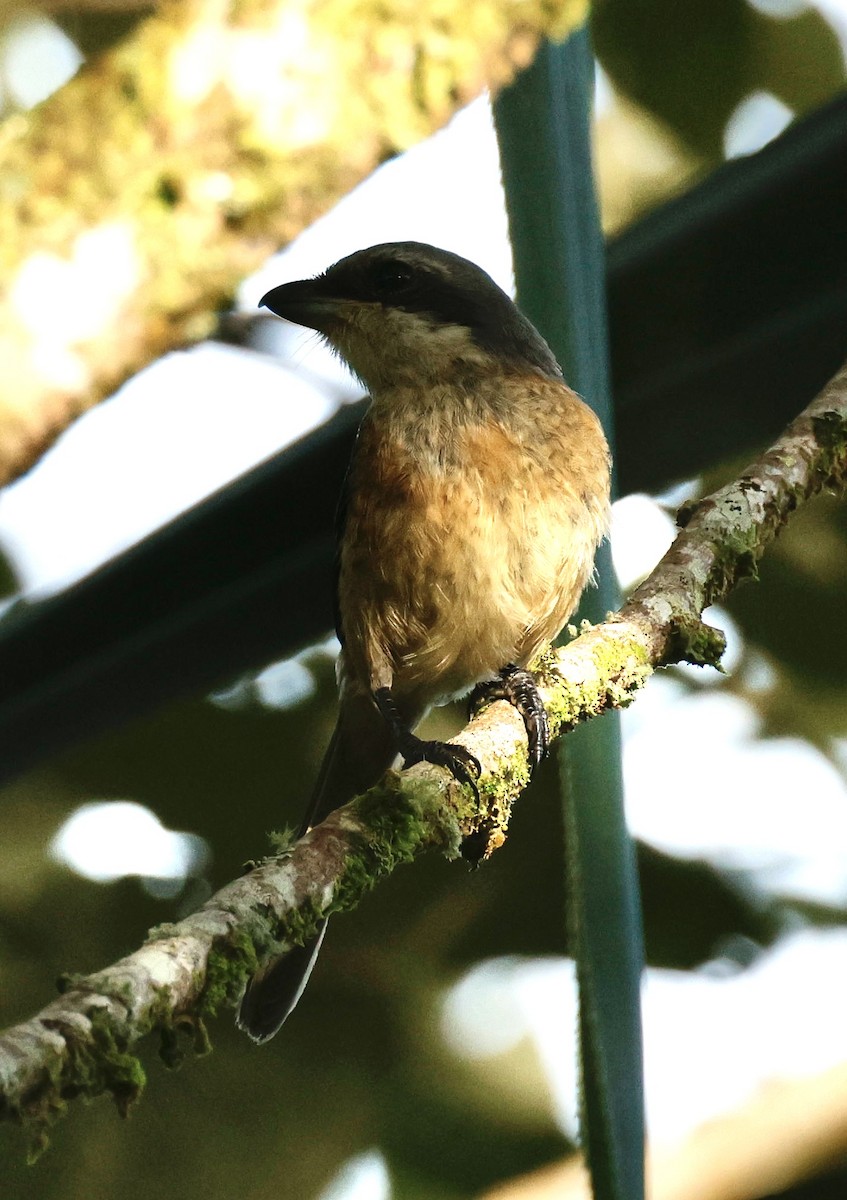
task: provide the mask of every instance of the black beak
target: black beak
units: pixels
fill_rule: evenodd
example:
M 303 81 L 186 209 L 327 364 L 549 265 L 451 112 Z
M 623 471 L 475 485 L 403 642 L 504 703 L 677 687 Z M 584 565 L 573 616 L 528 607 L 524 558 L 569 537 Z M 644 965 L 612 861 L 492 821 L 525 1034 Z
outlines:
M 323 279 L 317 279 L 297 281 L 281 285 L 267 292 L 259 302 L 259 307 L 264 306 L 278 316 L 290 321 L 324 333 L 333 324 L 338 315 L 341 303 L 338 299 L 325 295 Z

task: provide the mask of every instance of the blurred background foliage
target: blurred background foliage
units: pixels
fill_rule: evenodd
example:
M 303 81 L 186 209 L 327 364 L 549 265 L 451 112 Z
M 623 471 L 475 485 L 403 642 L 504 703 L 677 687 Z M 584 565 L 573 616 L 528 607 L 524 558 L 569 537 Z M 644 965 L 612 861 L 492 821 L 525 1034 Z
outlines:
M 441 1034 L 443 991 L 476 962 L 506 955 L 562 955 L 564 894 L 556 770 L 547 769 L 517 809 L 508 846 L 477 873 L 433 858 L 398 874 L 332 932 L 307 997 L 283 1035 L 260 1051 L 237 1035 L 227 1014 L 212 1024 L 213 1055 L 168 1074 L 149 1046 L 150 1089 L 126 1125 L 104 1102 L 73 1112 L 57 1131 L 52 1149 L 33 1169 L 23 1165 L 23 1139 L 4 1129 L 0 1154 L 0 1193 L 4 1198 L 206 1196 L 211 1200 L 386 1195 L 372 1176 L 367 1191 L 327 1191 L 344 1161 L 377 1147 L 389 1166 L 394 1196 L 408 1200 L 458 1200 L 566 1154 L 568 1147 L 539 1050 L 527 1032 L 499 1054 L 462 1056 Z M 11 1024 L 43 1005 L 61 970 L 90 971 L 136 946 L 147 927 L 188 910 L 264 850 L 266 831 L 297 822 L 333 722 L 335 698 L 331 655 L 317 652 L 306 659 L 307 696 L 289 707 L 270 707 L 250 685 L 226 696 L 189 698 L 53 758 L 3 789 L 0 805 L 0 1024 Z M 765 96 L 763 121 L 785 120 L 811 110 L 844 87 L 845 43 L 825 6 L 742 0 L 598 0 L 593 13 L 598 59 L 617 102 L 598 117 L 597 158 L 605 228 L 612 233 L 715 169 L 732 150 L 733 122 L 741 105 Z M 807 738 L 844 772 L 847 755 L 847 640 L 843 635 L 847 573 L 847 509 L 826 497 L 798 515 L 765 559 L 759 585 L 741 588 L 726 606 L 742 647 L 735 669 L 711 689 L 745 699 L 759 715 L 761 736 Z M 844 905 L 758 890 L 743 873 L 697 855 L 675 856 L 645 844 L 640 854 L 649 963 L 686 972 L 718 960 L 740 971 L 789 930 L 847 925 Z M 45 852 L 63 822 L 80 804 L 116 798 L 143 803 L 168 829 L 200 835 L 208 849 L 173 891 L 129 877 L 101 884 L 74 873 Z M 39 99 L 35 79 L 49 73 L 38 38 L 50 22 L 64 31 L 66 70 L 125 35 L 150 8 L 105 0 L 48 0 L 42 6 L 6 7 L 0 29 L 0 95 L 5 116 Z M 694 488 L 709 491 L 741 466 L 729 429 L 727 458 Z M 680 694 L 698 695 L 703 683 L 678 672 Z M 816 1196 L 844 1196 L 844 1179 L 833 1178 Z M 1 562 L 0 591 L 14 592 L 13 569 Z M 691 773 L 708 771 L 702 746 L 689 763 Z M 24 35 L 32 40 L 26 53 L 12 47 Z M 688 780 L 683 773 L 676 783 L 683 804 Z

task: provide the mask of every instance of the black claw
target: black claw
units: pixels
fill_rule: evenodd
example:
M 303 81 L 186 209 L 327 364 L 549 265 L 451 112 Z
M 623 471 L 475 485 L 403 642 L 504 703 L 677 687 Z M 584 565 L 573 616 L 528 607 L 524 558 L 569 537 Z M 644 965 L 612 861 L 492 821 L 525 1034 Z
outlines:
M 496 700 L 506 700 L 514 706 L 523 719 L 528 739 L 529 757 L 532 768 L 536 767 L 549 752 L 550 736 L 548 716 L 539 692 L 535 678 L 530 671 L 508 664 L 500 670 L 498 679 L 478 684 L 470 697 L 470 711 L 472 716 L 482 707 Z
M 469 785 L 478 801 L 479 793 L 477 782 L 481 774 L 481 765 L 476 757 L 462 746 L 433 740 L 425 741 L 410 734 L 404 739 L 400 749 L 404 762 L 404 767 L 410 767 L 416 763 L 424 761 L 447 768 L 458 782 Z
M 377 706 L 391 729 L 406 768 L 423 761 L 446 767 L 458 782 L 470 786 L 478 802 L 480 797 L 477 782 L 481 774 L 481 766 L 478 759 L 464 747 L 439 741 L 425 741 L 412 734 L 403 719 L 389 687 L 382 687 L 374 690 L 373 696 Z

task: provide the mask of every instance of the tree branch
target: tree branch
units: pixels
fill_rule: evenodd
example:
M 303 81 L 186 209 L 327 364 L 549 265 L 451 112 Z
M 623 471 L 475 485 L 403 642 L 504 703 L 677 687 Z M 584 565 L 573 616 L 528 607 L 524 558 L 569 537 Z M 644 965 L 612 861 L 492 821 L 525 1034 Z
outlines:
M 389 157 L 431 134 L 486 86 L 500 87 L 530 60 L 541 37 L 564 37 L 585 15 L 588 0 L 423 0 L 413 5 L 401 0 L 168 0 L 117 47 L 89 65 L 44 104 L 8 119 L 0 132 L 0 416 L 0 486 L 29 468 L 69 422 L 158 355 L 209 334 L 240 281 Z
M 335 812 L 303 838 L 216 893 L 197 913 L 176 924 L 155 929 L 142 949 L 97 974 L 67 982 L 67 990 L 32 1019 L 0 1036 L 0 1115 L 27 1122 L 39 1131 L 70 1097 L 110 1092 L 122 1112 L 140 1093 L 145 1076 L 131 1048 L 150 1031 L 160 1030 L 166 1062 L 177 1058 L 176 1032 L 181 1026 L 202 1033 L 202 1017 L 237 1002 L 247 976 L 268 956 L 307 938 L 324 915 L 352 908 L 380 878 L 431 847 L 453 856 L 486 857 L 504 841 L 512 804 L 528 781 L 525 733 L 521 719 L 509 705 L 498 701 L 469 723 L 459 739 L 483 764 L 480 805 L 442 769 L 425 763 L 399 773 L 391 770 L 377 787 Z M 769 450 L 732 483 L 684 513 L 685 527 L 661 562 L 622 609 L 563 648 L 548 653 L 540 664 L 540 680 L 556 738 L 581 721 L 628 703 L 657 667 L 679 661 L 719 663 L 724 637 L 700 621 L 704 607 L 725 597 L 739 581 L 755 576 L 758 559 L 797 506 L 820 490 L 847 482 L 847 366 Z

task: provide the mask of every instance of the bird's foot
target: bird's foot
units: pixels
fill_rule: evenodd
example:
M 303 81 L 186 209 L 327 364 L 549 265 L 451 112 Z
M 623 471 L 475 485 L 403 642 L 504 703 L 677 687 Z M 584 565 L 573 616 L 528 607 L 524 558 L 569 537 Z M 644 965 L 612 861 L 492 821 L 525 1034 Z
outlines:
M 470 715 L 475 715 L 483 707 L 496 700 L 505 700 L 514 706 L 524 721 L 528 740 L 530 765 L 534 769 L 549 752 L 550 736 L 548 716 L 534 676 L 531 671 L 509 664 L 501 669 L 496 680 L 479 683 L 471 694 L 469 705 Z
M 470 786 L 478 802 L 480 797 L 477 782 L 481 774 L 481 763 L 471 752 L 459 745 L 433 740 L 422 740 L 411 732 L 402 717 L 390 689 L 382 686 L 373 692 L 374 700 L 396 739 L 397 748 L 404 761 L 405 768 L 424 761 L 446 767 L 458 782 Z
M 476 756 L 460 745 L 433 740 L 423 740 L 410 733 L 406 733 L 400 742 L 399 749 L 406 768 L 423 761 L 446 767 L 457 781 L 470 787 L 478 802 L 479 798 L 478 780 L 481 774 L 481 765 Z

